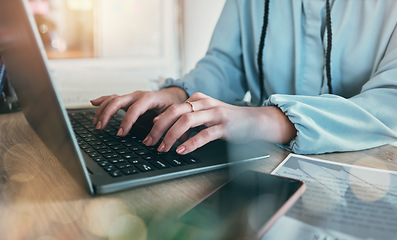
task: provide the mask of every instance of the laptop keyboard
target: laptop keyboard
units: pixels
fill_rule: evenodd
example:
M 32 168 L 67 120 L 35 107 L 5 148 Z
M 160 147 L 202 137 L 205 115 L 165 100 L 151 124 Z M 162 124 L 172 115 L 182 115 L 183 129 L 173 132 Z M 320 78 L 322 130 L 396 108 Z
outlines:
M 121 117 L 116 116 L 111 119 L 107 127 L 103 130 L 96 130 L 94 125 L 92 124 L 95 113 L 95 110 L 86 110 L 88 111 L 70 112 L 69 115 L 73 129 L 76 135 L 79 147 L 85 152 L 106 172 L 113 177 L 119 177 L 125 175 L 129 175 L 169 168 L 176 168 L 189 164 L 195 164 L 199 162 L 198 160 L 189 154 L 184 156 L 176 154 L 174 146 L 168 153 L 157 152 L 157 146 L 146 146 L 141 142 L 145 135 L 142 130 L 135 126 L 131 130 L 129 134 L 125 137 L 115 136 L 122 120 Z

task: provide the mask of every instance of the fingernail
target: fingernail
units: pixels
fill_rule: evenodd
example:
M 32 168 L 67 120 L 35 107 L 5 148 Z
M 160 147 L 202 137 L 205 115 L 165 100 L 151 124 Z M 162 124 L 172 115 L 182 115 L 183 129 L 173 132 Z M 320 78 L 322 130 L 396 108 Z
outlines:
M 147 145 L 145 146 L 150 146 L 152 143 L 152 138 L 149 136 L 148 136 L 143 140 L 143 144 Z
M 94 117 L 93 121 L 93 125 L 95 125 L 97 123 L 98 119 L 97 117 Z
M 101 121 L 98 121 L 97 125 L 96 126 L 97 131 L 98 130 L 101 129 L 102 125 Z
M 158 115 L 157 117 L 156 117 L 153 119 L 153 123 L 156 123 L 158 121 L 159 117 Z
M 122 136 L 123 134 L 123 129 L 121 128 L 120 127 L 117 133 L 117 136 Z
M 182 146 L 179 146 L 176 150 L 176 151 L 178 154 L 182 154 L 185 150 L 185 147 L 181 145 Z
M 165 146 L 166 145 L 162 142 L 158 148 L 157 150 L 160 152 L 162 152 L 164 150 Z

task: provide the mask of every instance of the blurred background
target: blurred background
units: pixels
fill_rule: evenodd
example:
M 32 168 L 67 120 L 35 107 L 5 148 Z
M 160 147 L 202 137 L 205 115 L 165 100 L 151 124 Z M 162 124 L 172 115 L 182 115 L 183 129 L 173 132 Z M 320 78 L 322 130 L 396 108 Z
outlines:
M 76 100 L 75 104 L 84 102 L 89 97 L 109 93 L 123 94 L 138 89 L 146 90 L 155 89 L 158 82 L 167 77 L 178 78 L 192 69 L 200 58 L 204 56 L 217 20 L 224 4 L 225 0 L 82 0 L 30 0 L 29 4 L 34 16 L 49 59 L 50 68 L 57 82 L 58 88 L 67 104 L 73 105 L 73 99 L 80 98 L 85 89 L 86 98 Z

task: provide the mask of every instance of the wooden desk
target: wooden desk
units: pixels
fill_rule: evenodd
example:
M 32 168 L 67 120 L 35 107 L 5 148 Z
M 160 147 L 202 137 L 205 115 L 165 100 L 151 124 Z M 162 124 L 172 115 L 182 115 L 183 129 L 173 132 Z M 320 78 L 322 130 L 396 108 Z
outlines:
M 0 115 L 0 239 L 4 240 L 33 239 L 144 239 L 164 239 L 175 238 L 176 227 L 173 220 L 227 180 L 227 170 L 220 170 L 169 181 L 108 195 L 92 197 L 78 187 L 63 167 L 59 164 L 54 156 L 45 146 L 27 123 L 22 113 Z M 328 160 L 393 170 L 397 170 L 397 147 L 388 145 L 377 148 L 358 152 L 316 155 L 316 157 Z M 269 173 L 289 154 L 276 146 L 270 144 L 265 147 L 271 154 L 271 158 L 246 165 L 246 169 L 254 169 Z

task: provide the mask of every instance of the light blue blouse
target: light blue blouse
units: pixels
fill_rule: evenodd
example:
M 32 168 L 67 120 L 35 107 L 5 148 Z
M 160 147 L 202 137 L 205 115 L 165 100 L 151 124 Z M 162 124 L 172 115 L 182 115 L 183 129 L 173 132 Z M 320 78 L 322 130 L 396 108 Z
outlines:
M 263 106 L 275 105 L 281 109 L 297 128 L 297 135 L 285 148 L 296 153 L 307 154 L 330 152 L 359 150 L 378 146 L 397 141 L 397 0 L 335 0 L 331 2 L 332 30 L 333 34 L 331 62 L 333 94 L 328 94 L 325 66 L 325 55 L 327 43 L 325 12 L 325 0 L 270 0 L 270 14 L 264 53 L 265 91 L 265 100 Z M 207 54 L 197 65 L 195 69 L 179 80 L 169 79 L 163 87 L 174 86 L 182 87 L 190 96 L 195 92 L 202 92 L 210 96 L 229 103 L 242 99 L 247 91 L 251 93 L 252 103 L 257 104 L 260 97 L 256 60 L 264 11 L 264 0 L 227 0 L 215 30 Z

